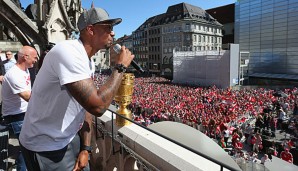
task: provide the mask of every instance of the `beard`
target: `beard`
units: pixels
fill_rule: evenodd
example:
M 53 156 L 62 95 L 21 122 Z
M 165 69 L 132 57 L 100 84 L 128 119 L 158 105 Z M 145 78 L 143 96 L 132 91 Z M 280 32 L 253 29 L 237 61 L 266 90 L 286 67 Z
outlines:
M 114 43 L 109 43 L 105 45 L 105 49 L 108 50 L 110 49 L 113 44 Z

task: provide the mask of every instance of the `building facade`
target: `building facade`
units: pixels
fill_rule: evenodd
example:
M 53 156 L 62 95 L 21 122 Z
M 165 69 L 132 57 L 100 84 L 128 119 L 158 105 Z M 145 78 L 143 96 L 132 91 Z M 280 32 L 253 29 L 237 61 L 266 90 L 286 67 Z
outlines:
M 148 66 L 149 70 L 151 73 L 156 73 L 158 76 L 162 68 L 162 47 L 163 43 L 162 38 L 162 26 L 156 23 L 152 23 L 151 25 L 152 26 L 148 28 L 148 58 L 149 58 L 148 62 Z M 160 15 L 159 17 L 161 17 Z
M 132 42 L 132 36 L 130 35 L 126 35 L 122 38 L 121 43 L 121 44 L 125 46 L 127 48 L 131 50 L 132 50 L 133 47 Z
M 235 3 L 235 43 L 240 43 L 240 51 L 245 51 L 249 53 L 248 73 L 246 73 L 249 77 L 249 81 L 257 79 L 262 79 L 263 84 L 271 84 L 270 80 L 275 80 L 275 84 L 279 84 L 276 80 L 289 81 L 298 80 L 297 73 L 298 75 L 298 34 L 297 30 L 298 26 L 298 0 L 240 0 Z M 256 85 L 259 81 L 253 81 Z M 263 82 L 266 78 L 268 81 Z
M 207 9 L 206 12 L 209 14 L 214 18 L 220 23 L 223 25 L 222 34 L 223 35 L 222 40 L 222 49 L 227 49 L 229 48 L 229 44 L 233 44 L 234 42 L 234 33 L 235 15 L 235 4 L 233 3 L 234 4 L 229 4 L 224 6 L 216 7 L 211 9 Z
M 173 72 L 173 50 L 175 49 L 179 51 L 183 50 L 188 51 L 200 51 L 211 50 L 220 51 L 222 44 L 222 25 L 215 19 L 205 11 L 199 7 L 185 3 L 181 3 L 169 7 L 165 13 L 154 16 L 145 21 L 139 28 L 134 31 L 132 35 L 133 39 L 133 51 L 139 64 L 150 72 L 158 75 L 171 76 Z
M 103 49 L 101 50 L 100 50 L 95 54 L 92 57 L 93 63 L 94 61 L 95 66 L 94 70 L 97 72 L 100 72 L 110 69 L 110 63 L 109 52 L 107 50 Z

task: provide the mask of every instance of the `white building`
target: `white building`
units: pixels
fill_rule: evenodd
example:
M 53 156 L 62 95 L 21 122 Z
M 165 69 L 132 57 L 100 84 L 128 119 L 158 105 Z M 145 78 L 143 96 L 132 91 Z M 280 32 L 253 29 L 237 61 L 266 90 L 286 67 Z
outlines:
M 105 50 L 101 50 L 97 52 L 92 58 L 92 59 L 95 64 L 95 71 L 97 72 L 101 72 L 103 70 L 109 69 L 110 63 L 109 55 L 107 51 Z
M 169 7 L 165 13 L 151 17 L 142 24 L 137 30 L 133 32 L 133 40 L 134 52 L 137 61 L 152 73 L 168 75 L 172 75 L 173 59 L 173 50 L 175 49 L 179 51 L 200 51 L 211 50 L 220 51 L 222 47 L 222 30 L 223 26 L 204 10 L 199 7 L 185 3 L 181 3 Z

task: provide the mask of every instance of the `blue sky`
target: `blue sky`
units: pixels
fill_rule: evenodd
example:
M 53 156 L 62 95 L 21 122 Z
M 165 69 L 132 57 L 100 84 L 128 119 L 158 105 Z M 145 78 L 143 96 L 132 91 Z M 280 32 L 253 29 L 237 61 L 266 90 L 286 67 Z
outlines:
M 208 9 L 226 5 L 233 3 L 237 0 L 176 0 L 93 0 L 94 5 L 96 7 L 100 7 L 105 9 L 109 14 L 111 18 L 121 18 L 124 20 L 120 24 L 114 27 L 115 35 L 116 33 L 116 38 L 122 37 L 124 34 L 129 35 L 150 17 L 160 14 L 165 13 L 168 7 L 172 5 L 178 4 L 183 2 L 197 6 L 201 7 L 203 9 Z M 82 4 L 83 8 L 89 9 L 91 5 L 92 0 L 82 0 Z M 29 4 L 34 3 L 34 0 L 19 0 L 25 9 Z

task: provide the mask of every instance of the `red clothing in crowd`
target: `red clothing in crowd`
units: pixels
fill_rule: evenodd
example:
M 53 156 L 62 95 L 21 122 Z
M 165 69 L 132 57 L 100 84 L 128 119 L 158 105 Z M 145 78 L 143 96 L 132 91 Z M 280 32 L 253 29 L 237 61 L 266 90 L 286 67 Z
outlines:
M 291 140 L 289 140 L 288 145 L 289 149 L 290 149 L 294 146 L 294 142 Z
M 135 79 L 134 86 L 134 91 L 131 104 L 134 109 L 150 109 L 153 114 L 150 114 L 150 118 L 153 122 L 170 119 L 165 115 L 159 115 L 164 111 L 174 116 L 176 121 L 191 125 L 199 117 L 202 121 L 202 126 L 208 135 L 214 135 L 215 128 L 219 128 L 216 133 L 225 129 L 225 123 L 229 125 L 230 122 L 239 123 L 245 122 L 247 114 L 259 115 L 268 104 L 274 104 L 278 99 L 273 95 L 275 91 L 262 88 L 252 89 L 243 89 L 235 91 L 229 88 L 225 89 L 218 88 L 214 86 L 206 88 L 180 85 L 174 84 L 171 81 L 161 77 L 148 77 L 144 78 L 140 77 Z M 289 103 L 291 106 L 296 96 L 297 88 L 283 90 L 289 96 L 284 99 L 284 103 Z M 95 74 L 95 84 L 98 85 L 102 84 L 109 77 L 98 74 Z M 134 119 L 139 122 L 146 122 L 147 118 L 137 117 Z M 259 145 L 255 139 L 252 139 L 251 143 Z M 236 137 L 233 137 L 233 142 L 235 142 Z M 151 123 L 147 122 L 146 125 Z M 273 119 L 272 122 L 276 122 Z
M 236 142 L 234 148 L 238 150 L 242 150 L 243 146 L 244 145 L 240 142 Z
M 232 137 L 232 145 L 235 146 L 236 140 L 240 138 L 240 136 L 236 133 L 234 133 Z
M 292 154 L 288 151 L 282 151 L 280 155 L 281 159 L 282 159 L 290 163 L 293 163 L 293 158 Z
M 255 144 L 256 142 L 256 138 L 257 137 L 253 136 L 251 138 L 251 144 Z

